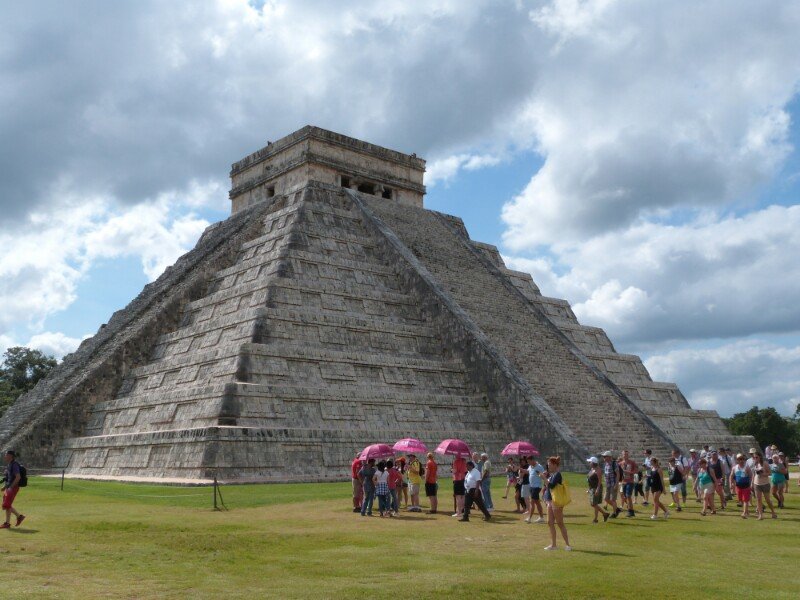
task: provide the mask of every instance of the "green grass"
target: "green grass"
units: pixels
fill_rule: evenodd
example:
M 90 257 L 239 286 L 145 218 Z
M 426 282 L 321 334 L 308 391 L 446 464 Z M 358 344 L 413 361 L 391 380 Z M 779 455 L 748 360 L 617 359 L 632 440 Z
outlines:
M 513 598 L 540 595 L 552 598 L 627 598 L 640 595 L 661 598 L 697 598 L 746 593 L 751 598 L 797 598 L 794 572 L 800 558 L 800 514 L 796 476 L 785 509 L 778 520 L 741 520 L 734 509 L 714 517 L 700 517 L 695 503 L 668 521 L 651 522 L 643 512 L 635 519 L 592 525 L 580 475 L 571 475 L 573 502 L 565 512 L 574 552 L 545 552 L 541 549 L 549 542 L 547 526 L 521 524 L 510 500 L 502 500 L 495 480 L 496 514 L 492 522 L 459 523 L 447 515 L 404 514 L 398 519 L 363 518 L 350 512 L 350 484 L 253 485 L 222 488 L 229 511 L 213 512 L 209 488 L 185 488 L 67 480 L 63 493 L 58 480 L 32 477 L 29 487 L 21 491 L 16 504 L 30 518 L 19 528 L 0 532 L 0 568 L 4 597 L 69 598 L 218 598 L 222 597 L 291 598 L 358 598 L 388 595 L 416 598 Z M 451 507 L 451 498 L 441 495 L 442 505 Z

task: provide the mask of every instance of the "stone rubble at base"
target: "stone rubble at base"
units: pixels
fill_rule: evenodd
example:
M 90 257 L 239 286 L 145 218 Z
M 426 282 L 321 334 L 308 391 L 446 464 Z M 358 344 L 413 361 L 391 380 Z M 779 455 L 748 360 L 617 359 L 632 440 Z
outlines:
M 531 439 L 544 454 L 560 454 L 567 468 L 583 469 L 585 457 L 597 451 L 652 448 L 656 456 L 706 443 L 744 451 L 755 443 L 751 437 L 731 436 L 716 412 L 693 410 L 674 384 L 653 382 L 639 357 L 617 353 L 603 330 L 579 324 L 566 300 L 543 297 L 528 274 L 507 269 L 495 247 L 471 240 L 461 219 L 422 208 L 424 160 L 313 127 L 306 127 L 232 165 L 232 217 L 209 228 L 195 247 L 79 348 L 0 418 L 0 441 L 20 450 L 30 466 L 64 469 L 73 476 L 131 479 L 258 481 L 322 481 L 343 479 L 356 450 L 370 443 L 417 436 L 431 446 L 454 435 L 495 456 L 511 439 Z

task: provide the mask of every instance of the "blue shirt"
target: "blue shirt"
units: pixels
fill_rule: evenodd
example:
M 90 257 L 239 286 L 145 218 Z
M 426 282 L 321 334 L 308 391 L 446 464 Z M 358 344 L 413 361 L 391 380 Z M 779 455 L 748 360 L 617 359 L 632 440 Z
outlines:
M 548 482 L 548 487 L 544 493 L 544 497 L 545 501 L 552 501 L 551 489 L 556 486 L 562 484 L 563 480 L 561 473 L 559 471 L 549 477 Z
M 15 460 L 7 465 L 6 470 L 5 479 L 6 477 L 6 487 L 11 487 L 11 486 L 15 479 L 20 473 L 19 463 Z
M 544 467 L 540 463 L 535 466 L 529 467 L 528 471 L 529 473 L 529 486 L 532 488 L 539 488 L 543 487 L 543 483 L 540 474 L 545 471 Z

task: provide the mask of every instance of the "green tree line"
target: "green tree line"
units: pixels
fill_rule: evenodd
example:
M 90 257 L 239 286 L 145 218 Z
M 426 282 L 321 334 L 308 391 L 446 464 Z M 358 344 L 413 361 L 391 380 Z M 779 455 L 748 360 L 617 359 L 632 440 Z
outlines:
M 793 460 L 800 451 L 800 404 L 798 404 L 794 416 L 788 418 L 781 415 L 773 408 L 760 408 L 756 406 L 745 412 L 734 414 L 731 418 L 723 419 L 732 433 L 738 435 L 752 435 L 757 441 L 762 452 L 767 444 L 774 444 L 789 457 Z
M 57 366 L 57 361 L 54 357 L 46 355 L 38 350 L 22 347 L 11 347 L 3 354 L 3 361 L 0 365 L 0 416 L 22 395 L 34 387 L 38 381 L 47 375 L 53 367 Z

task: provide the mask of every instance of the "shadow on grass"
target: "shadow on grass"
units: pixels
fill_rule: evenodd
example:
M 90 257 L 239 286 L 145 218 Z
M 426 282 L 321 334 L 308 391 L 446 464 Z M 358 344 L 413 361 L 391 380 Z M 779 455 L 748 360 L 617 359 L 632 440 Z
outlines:
M 9 530 L 9 533 L 16 534 L 32 534 L 39 533 L 39 530 L 25 528 L 25 529 L 14 528 Z
M 573 548 L 572 552 L 577 553 L 583 553 L 592 555 L 605 556 L 631 557 L 635 555 L 625 553 L 604 551 L 596 550 L 587 550 L 577 549 Z

